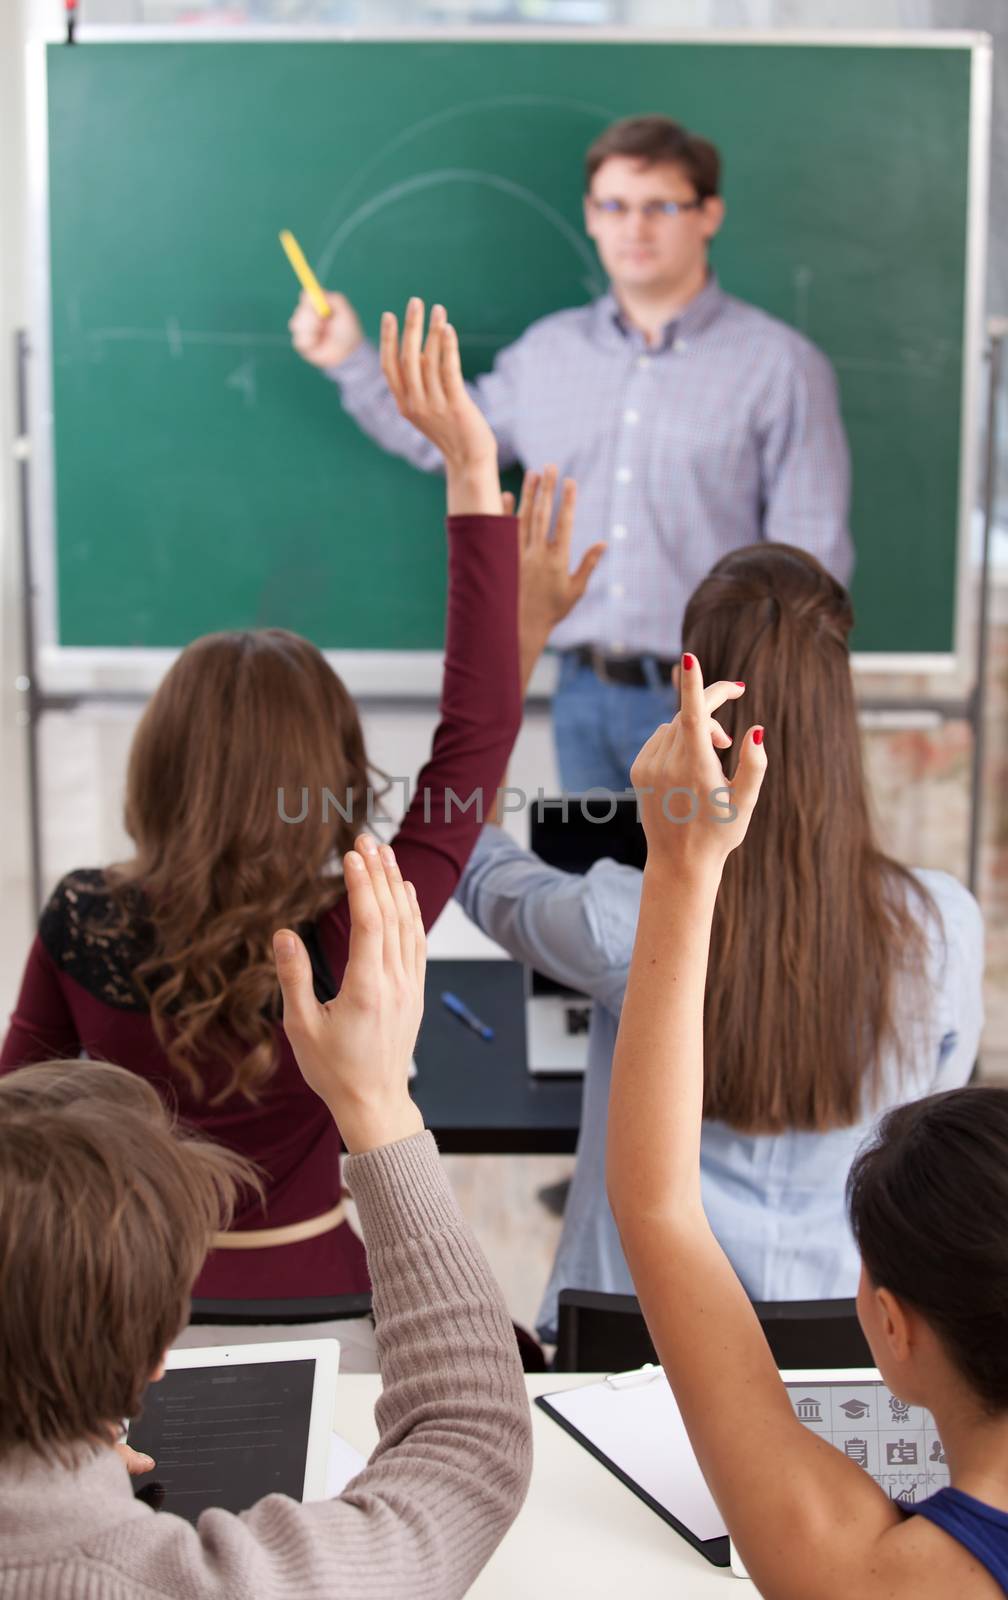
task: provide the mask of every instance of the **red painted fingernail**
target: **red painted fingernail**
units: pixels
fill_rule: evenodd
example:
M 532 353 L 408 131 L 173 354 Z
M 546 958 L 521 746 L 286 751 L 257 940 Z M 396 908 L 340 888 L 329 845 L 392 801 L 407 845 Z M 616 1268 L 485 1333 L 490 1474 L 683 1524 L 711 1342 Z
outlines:
M 691 670 L 694 664 L 694 658 L 690 653 L 683 654 L 682 663 L 684 670 Z
M 736 680 L 735 683 L 736 686 L 745 689 L 745 681 Z
M 756 727 L 753 732 L 753 742 L 756 746 L 762 744 L 764 735 L 764 731 L 763 727 Z

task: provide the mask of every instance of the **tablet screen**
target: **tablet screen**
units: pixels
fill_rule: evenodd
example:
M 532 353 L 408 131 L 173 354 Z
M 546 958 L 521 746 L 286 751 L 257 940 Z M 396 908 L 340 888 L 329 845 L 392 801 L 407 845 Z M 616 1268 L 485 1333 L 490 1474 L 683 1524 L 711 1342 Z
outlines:
M 845 1382 L 827 1381 L 786 1384 L 797 1418 L 810 1430 L 829 1440 L 849 1458 L 867 1470 L 896 1503 L 912 1506 L 951 1482 L 944 1450 L 932 1416 L 921 1407 L 909 1405 L 878 1381 Z
M 133 1481 L 139 1487 L 160 1484 L 165 1494 L 158 1507 L 195 1522 L 203 1510 L 213 1506 L 236 1512 L 244 1510 L 269 1493 L 281 1493 L 302 1500 L 316 1364 L 313 1358 L 222 1366 L 170 1369 L 145 1392 L 142 1415 L 129 1426 L 128 1444 L 155 1459 L 155 1470 Z

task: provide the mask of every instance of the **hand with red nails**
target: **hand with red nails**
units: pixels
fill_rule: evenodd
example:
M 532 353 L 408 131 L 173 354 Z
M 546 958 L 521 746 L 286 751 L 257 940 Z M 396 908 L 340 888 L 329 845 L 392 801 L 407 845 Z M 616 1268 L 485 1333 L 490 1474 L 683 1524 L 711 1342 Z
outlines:
M 688 653 L 681 658 L 679 714 L 650 737 L 630 771 L 635 788 L 652 790 L 639 800 L 648 846 L 635 941 L 614 1052 L 608 1119 L 606 1167 L 608 1197 L 647 1325 L 701 1469 L 731 1528 L 726 1496 L 734 1509 L 752 1489 L 751 1473 L 738 1493 L 737 1418 L 743 1411 L 764 1423 L 801 1432 L 750 1303 L 705 1215 L 700 1160 L 704 1104 L 705 994 L 712 925 L 725 860 L 745 837 L 767 766 L 761 727 L 750 728 L 740 742 L 734 776 L 727 780 L 718 753 L 729 742 L 712 713 L 746 692 L 740 682 L 719 681 L 705 689 L 699 660 Z M 713 1406 L 710 1398 L 728 1381 L 736 1401 L 732 1407 Z M 688 794 L 697 797 L 693 820 L 668 820 L 686 814 Z M 661 802 L 675 790 L 665 811 Z
M 324 1006 L 316 999 L 308 951 L 297 934 L 286 928 L 273 936 L 277 973 L 283 999 L 283 1024 L 304 1079 L 329 1107 L 349 1153 L 355 1154 L 410 1137 L 424 1128 L 423 1120 L 408 1091 L 409 1066 L 423 1011 L 426 952 L 424 928 L 413 886 L 404 882 L 391 849 L 363 833 L 343 861 L 351 918 L 349 957 L 339 995 Z
M 726 857 L 743 841 L 767 765 L 761 727 L 750 728 L 741 742 L 733 778 L 729 781 L 716 751 L 730 749 L 732 741 L 713 715 L 721 705 L 744 696 L 744 683 L 721 680 L 705 688 L 698 658 L 685 653 L 679 678 L 681 708 L 671 723 L 660 726 L 641 750 L 631 769 L 631 781 L 638 794 L 641 820 L 648 840 L 648 863 L 670 863 L 678 876 L 694 867 L 719 871 Z

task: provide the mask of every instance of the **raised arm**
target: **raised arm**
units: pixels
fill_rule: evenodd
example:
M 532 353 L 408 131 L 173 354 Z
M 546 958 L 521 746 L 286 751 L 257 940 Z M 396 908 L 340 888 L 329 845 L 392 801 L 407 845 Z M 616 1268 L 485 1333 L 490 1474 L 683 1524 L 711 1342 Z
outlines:
M 343 407 L 365 434 L 385 450 L 403 458 L 427 473 L 444 469 L 444 459 L 438 446 L 424 431 L 401 413 L 384 379 L 381 353 L 367 340 L 352 304 L 341 294 L 329 293 L 330 317 L 321 318 L 304 293 L 289 323 L 293 346 L 305 361 L 320 368 L 339 388 Z M 509 466 L 517 459 L 514 438 L 518 379 L 522 361 L 520 342 L 499 352 L 492 370 L 466 385 L 467 391 L 486 419 L 495 438 L 502 465 Z
M 346 1174 L 358 1205 L 371 1271 L 383 1390 L 376 1413 L 382 1438 L 368 1465 L 335 1503 L 299 1507 L 272 1497 L 245 1519 L 266 1547 L 298 1537 L 298 1588 L 305 1595 L 454 1597 L 465 1592 L 517 1513 L 527 1488 L 531 1459 L 531 1432 L 527 1397 L 510 1318 L 480 1248 L 458 1212 L 432 1140 L 408 1094 L 408 1067 L 423 1008 L 425 941 L 415 890 L 403 881 L 392 851 L 364 835 L 344 861 L 352 921 L 349 959 L 340 995 L 325 1008 L 315 1000 L 308 955 L 297 936 L 284 929 L 275 941 L 287 1032 L 304 1076 L 332 1113 L 351 1155 Z
M 542 471 L 526 471 L 518 510 L 520 551 L 519 596 L 519 643 L 523 693 L 527 690 L 535 667 L 545 648 L 553 630 L 578 604 L 608 546 L 600 540 L 587 549 L 573 573 L 570 569 L 571 547 L 577 497 L 576 483 L 570 477 L 563 480 L 554 523 L 554 505 L 558 480 L 557 467 L 548 464 Z
M 396 316 L 388 311 L 382 315 L 380 357 L 384 386 L 399 415 L 422 434 L 437 450 L 446 470 L 448 515 L 501 515 L 503 510 L 498 471 L 498 452 L 491 428 L 468 392 L 463 380 L 457 334 L 442 305 L 433 306 L 427 340 L 423 341 L 424 303 L 414 296 L 408 303 L 400 347 Z
M 645 1316 L 700 1465 L 752 1576 L 765 1600 L 836 1600 L 848 1594 L 871 1600 L 893 1593 L 880 1575 L 878 1543 L 900 1522 L 898 1514 L 872 1478 L 797 1421 L 748 1298 L 707 1222 L 702 1206 L 699 1163 L 703 1086 L 703 1006 L 712 917 L 724 861 L 745 835 L 766 767 L 761 729 L 750 729 L 742 742 L 735 779 L 727 784 L 714 745 L 722 731 L 711 713 L 744 692 L 740 685 L 718 682 L 705 691 L 697 658 L 686 655 L 681 666 L 681 713 L 652 736 L 632 768 L 648 842 L 640 916 L 614 1060 L 608 1128 L 607 1175 L 609 1198 Z
M 570 571 L 570 554 L 577 495 L 575 480 L 564 478 L 554 528 L 551 534 L 558 475 L 556 466 L 548 465 L 541 472 L 530 470 L 524 476 L 518 513 L 520 558 L 519 565 L 519 655 L 522 695 L 526 695 L 536 666 L 556 625 L 579 603 L 598 564 L 607 549 L 605 542 L 596 542 L 584 553 L 575 571 Z M 486 819 L 499 825 L 502 821 L 502 797 L 499 793 Z M 514 510 L 513 495 L 503 496 L 506 511 Z
M 550 865 L 519 844 L 499 826 L 486 826 L 465 868 L 455 897 L 470 920 L 514 959 L 617 1010 L 621 1002 L 632 941 L 638 872 L 610 860 L 596 863 L 587 874 L 568 873 Z
M 518 600 L 518 531 L 516 518 L 503 515 L 493 435 L 463 384 L 457 339 L 441 307 L 434 308 L 426 344 L 422 343 L 423 305 L 416 299 L 409 304 L 400 348 L 395 317 L 383 318 L 382 359 L 387 384 L 402 415 L 423 430 L 445 456 L 448 510 L 448 587 L 444 674 L 439 721 L 428 762 L 418 775 L 412 799 L 394 843 L 404 874 L 415 883 L 425 926 L 429 928 L 451 896 L 493 801 L 521 722 L 517 624 Z M 337 977 L 345 962 L 349 927 L 346 903 L 342 900 L 319 924 L 330 967 Z

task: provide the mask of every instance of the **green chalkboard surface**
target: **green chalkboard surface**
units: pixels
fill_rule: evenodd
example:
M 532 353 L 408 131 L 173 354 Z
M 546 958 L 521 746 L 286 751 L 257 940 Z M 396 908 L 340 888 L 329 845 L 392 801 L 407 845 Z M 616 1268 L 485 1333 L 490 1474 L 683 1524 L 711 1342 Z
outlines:
M 665 111 L 713 138 L 725 153 L 728 220 L 713 257 L 724 286 L 806 331 L 836 364 L 854 463 L 856 648 L 868 652 L 949 652 L 954 648 L 971 64 L 969 49 L 633 42 L 244 42 L 53 45 L 48 54 L 51 269 L 58 643 L 63 646 L 175 647 L 208 630 L 258 624 L 289 625 L 331 649 L 438 649 L 443 625 L 443 484 L 380 452 L 342 413 L 336 391 L 292 354 L 285 328 L 297 291 L 276 235 L 290 226 L 326 283 L 351 295 L 372 335 L 384 307 L 400 310 L 409 292 L 445 302 L 462 333 L 464 366 L 475 375 L 535 317 L 590 298 L 604 286 L 580 221 L 582 151 L 609 120 L 640 111 Z

